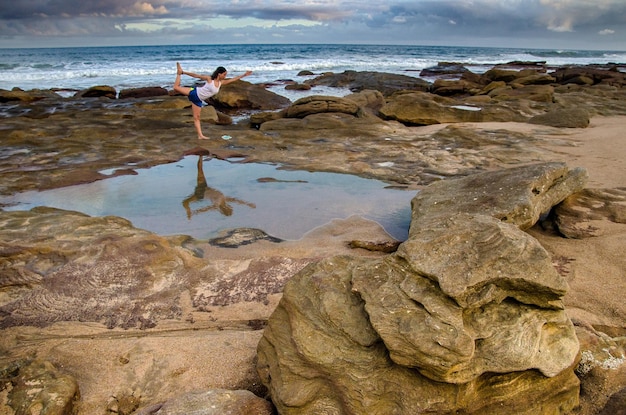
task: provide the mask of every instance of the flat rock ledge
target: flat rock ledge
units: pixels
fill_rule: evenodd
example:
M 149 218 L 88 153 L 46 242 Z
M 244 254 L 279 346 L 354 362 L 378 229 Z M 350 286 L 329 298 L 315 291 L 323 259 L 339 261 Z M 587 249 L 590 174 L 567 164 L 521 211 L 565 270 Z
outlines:
M 556 271 L 546 250 L 525 231 L 554 206 L 584 187 L 587 173 L 581 169 L 570 170 L 562 163 L 545 163 L 489 173 L 480 173 L 459 179 L 442 181 L 427 187 L 412 200 L 412 221 L 409 238 L 393 254 L 380 258 L 333 257 L 309 265 L 287 282 L 280 303 L 271 316 L 258 347 L 257 370 L 280 414 L 406 414 L 410 413 L 465 414 L 558 414 L 571 412 L 579 403 L 579 381 L 574 372 L 580 346 L 572 323 L 565 313 L 562 301 L 568 285 Z

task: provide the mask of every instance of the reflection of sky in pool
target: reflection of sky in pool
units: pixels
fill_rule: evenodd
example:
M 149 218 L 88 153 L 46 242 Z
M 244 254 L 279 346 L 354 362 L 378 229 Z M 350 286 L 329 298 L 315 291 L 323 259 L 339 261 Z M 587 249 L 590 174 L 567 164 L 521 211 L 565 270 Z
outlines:
M 19 203 L 4 210 L 23 210 L 38 206 L 47 206 L 82 212 L 92 216 L 114 215 L 126 218 L 135 226 L 163 235 L 185 234 L 201 239 L 208 239 L 217 235 L 220 230 L 242 227 L 258 228 L 275 237 L 293 240 L 299 239 L 307 232 L 334 219 L 357 215 L 379 222 L 390 235 L 400 240 L 406 240 L 410 219 L 410 200 L 417 192 L 385 188 L 385 182 L 361 178 L 353 175 L 300 171 L 278 170 L 276 165 L 260 164 L 241 164 L 206 158 L 202 164 L 205 182 L 198 173 L 197 156 L 190 156 L 178 162 L 146 169 L 137 169 L 138 175 L 116 177 L 87 184 L 40 192 L 31 191 L 0 199 L 4 203 Z M 268 177 L 279 181 L 260 182 L 256 179 Z

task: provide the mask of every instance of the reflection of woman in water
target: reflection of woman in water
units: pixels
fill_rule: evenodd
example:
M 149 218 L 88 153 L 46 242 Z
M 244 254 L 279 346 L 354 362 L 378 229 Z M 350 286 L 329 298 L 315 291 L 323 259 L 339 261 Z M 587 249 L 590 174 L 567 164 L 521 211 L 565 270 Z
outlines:
M 216 189 L 208 187 L 203 171 L 202 156 L 199 156 L 197 167 L 197 183 L 193 194 L 186 198 L 182 203 L 187 213 L 188 219 L 191 219 L 192 215 L 216 209 L 226 216 L 231 216 L 233 212 L 233 207 L 228 203 L 236 203 L 248 206 L 252 208 L 256 208 L 255 204 L 249 203 L 236 198 L 226 197 L 223 193 Z M 199 202 L 205 199 L 211 201 L 211 205 L 192 210 L 190 205 L 194 202 Z

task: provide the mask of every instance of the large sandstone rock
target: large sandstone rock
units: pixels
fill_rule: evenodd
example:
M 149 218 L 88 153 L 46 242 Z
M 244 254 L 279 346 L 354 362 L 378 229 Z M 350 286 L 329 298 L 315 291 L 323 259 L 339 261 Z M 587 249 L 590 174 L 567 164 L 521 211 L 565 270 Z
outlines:
M 107 85 L 102 85 L 98 86 L 94 86 L 78 92 L 73 96 L 76 98 L 96 98 L 103 97 L 113 99 L 117 98 L 117 92 L 115 88 Z
M 229 110 L 249 109 L 258 110 L 273 110 L 283 108 L 289 105 L 292 102 L 287 98 L 265 89 L 264 85 L 258 85 L 243 81 L 238 81 L 224 86 L 217 95 L 213 96 L 208 102 L 220 109 Z
M 621 87 L 626 85 L 626 74 L 616 65 L 612 67 L 606 68 L 590 66 L 572 66 L 559 68 L 551 74 L 559 84 L 566 84 L 571 83 L 581 85 L 594 85 L 599 83 Z
M 12 102 L 14 101 L 25 102 L 29 102 L 36 101 L 47 98 L 61 99 L 60 95 L 50 90 L 35 90 L 25 91 L 18 89 L 14 89 L 12 90 L 4 90 L 0 89 L 0 103 Z
M 166 88 L 159 87 L 144 87 L 140 88 L 136 88 L 122 89 L 119 93 L 119 99 L 136 98 L 142 98 L 160 96 L 165 96 L 169 94 Z
M 332 87 L 347 88 L 354 92 L 359 92 L 365 90 L 377 90 L 386 96 L 390 95 L 395 92 L 404 90 L 419 91 L 427 92 L 430 86 L 428 82 L 416 77 L 376 72 L 368 72 L 346 71 L 340 74 L 327 73 L 310 80 L 305 81 L 306 84 L 328 86 Z
M 412 216 L 410 234 L 420 234 L 424 226 L 431 227 L 430 221 L 437 222 L 457 214 L 470 212 L 476 214 L 491 216 L 503 222 L 508 222 L 522 229 L 527 229 L 537 222 L 542 214 L 548 213 L 551 207 L 556 205 L 572 194 L 582 190 L 587 180 L 587 171 L 581 168 L 570 170 L 562 163 L 544 163 L 494 172 L 481 173 L 454 180 L 441 181 L 431 184 L 426 191 L 420 192 L 412 201 Z
M 407 92 L 393 95 L 381 109 L 380 114 L 385 119 L 398 121 L 409 126 L 447 123 L 470 122 L 503 121 L 510 121 L 523 122 L 527 118 L 511 109 L 503 107 L 494 107 L 487 104 L 480 106 L 461 105 L 463 103 L 453 99 L 422 92 Z
M 356 116 L 359 111 L 359 107 L 354 101 L 338 97 L 326 96 L 317 96 L 317 95 L 299 99 L 290 106 L 285 112 L 285 116 L 288 118 L 303 118 L 309 115 L 329 112 L 336 113 L 343 113 Z
M 397 252 L 382 259 L 331 258 L 305 268 L 287 283 L 281 302 L 270 319 L 258 347 L 258 371 L 280 414 L 405 414 L 409 413 L 524 414 L 568 413 L 578 404 L 578 380 L 573 371 L 579 348 L 573 325 L 566 315 L 561 300 L 568 286 L 552 265 L 550 256 L 532 237 L 521 230 L 538 220 L 538 215 L 584 185 L 584 171 L 568 171 L 563 164 L 544 164 L 435 183 L 414 198 L 410 238 L 400 245 Z

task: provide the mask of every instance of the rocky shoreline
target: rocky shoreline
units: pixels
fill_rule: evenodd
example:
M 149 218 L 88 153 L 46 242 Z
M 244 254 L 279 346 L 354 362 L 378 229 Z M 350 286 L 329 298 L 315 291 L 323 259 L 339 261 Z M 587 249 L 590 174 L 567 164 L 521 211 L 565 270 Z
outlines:
M 40 207 L 27 212 L 0 212 L 1 279 L 0 316 L 3 384 L 0 413 L 68 413 L 168 414 L 204 408 L 202 413 L 273 413 L 275 403 L 281 415 L 300 405 L 314 412 L 333 407 L 331 394 L 346 406 L 331 413 L 371 413 L 373 407 L 330 392 L 337 385 L 347 392 L 355 388 L 326 370 L 317 386 L 285 382 L 289 394 L 271 381 L 267 368 L 288 365 L 271 356 L 265 336 L 274 336 L 280 326 L 266 326 L 297 307 L 295 297 L 283 297 L 284 284 L 301 285 L 293 294 L 301 295 L 313 272 L 320 279 L 331 268 L 341 281 L 352 279 L 372 323 L 349 336 L 364 336 L 383 353 L 391 352 L 394 368 L 409 385 L 419 377 L 405 370 L 415 368 L 433 380 L 465 384 L 464 398 L 450 404 L 418 408 L 439 413 L 479 413 L 492 402 L 537 414 L 537 407 L 522 404 L 530 393 L 547 413 L 607 414 L 624 404 L 626 331 L 626 309 L 619 299 L 624 293 L 622 248 L 626 222 L 623 173 L 614 170 L 615 183 L 599 179 L 595 169 L 553 198 L 523 203 L 517 192 L 527 172 L 544 169 L 555 181 L 580 167 L 570 158 L 573 132 L 595 128 L 594 120 L 626 120 L 626 77 L 622 66 L 555 68 L 520 63 L 496 68 L 481 75 L 461 70 L 430 83 L 412 77 L 374 73 L 323 74 L 307 83 L 314 93 L 316 85 L 348 87 L 354 93 L 342 98 L 310 95 L 292 103 L 260 86 L 237 81 L 214 98 L 215 113 L 203 113 L 211 141 L 196 141 L 187 99 L 156 88 L 119 92 L 100 86 L 64 99 L 53 91 L 0 91 L 3 125 L 0 194 L 60 187 L 108 178 L 100 171 L 113 168 L 113 175 L 134 174 L 135 169 L 175 161 L 189 154 L 209 154 L 217 158 L 280 163 L 287 168 L 355 174 L 422 192 L 415 197 L 409 241 L 394 241 L 376 224 L 357 217 L 332 222 L 297 241 L 277 242 L 244 229 L 231 233 L 239 248 L 224 248 L 184 236 L 164 237 L 136 228 L 123 218 L 93 218 L 80 213 Z M 448 240 L 449 250 L 425 259 L 421 255 L 438 249 L 419 245 L 432 236 L 470 241 L 482 234 L 476 230 L 463 233 L 456 227 L 473 223 L 453 210 L 474 200 L 485 206 L 508 205 L 494 223 L 513 223 L 538 251 L 553 283 L 503 284 L 487 278 L 460 291 L 448 288 L 410 300 L 423 304 L 448 303 L 448 295 L 464 307 L 466 338 L 476 338 L 475 297 L 481 295 L 480 306 L 505 314 L 531 304 L 566 329 L 560 352 L 518 363 L 527 349 L 516 350 L 501 339 L 495 367 L 461 357 L 466 375 L 453 375 L 418 358 L 404 358 L 437 337 L 442 345 L 451 340 L 429 331 L 412 333 L 414 346 L 400 348 L 385 313 L 369 291 L 366 273 L 351 271 L 366 263 L 392 264 L 400 258 L 408 259 L 418 276 L 405 279 L 441 281 L 436 273 L 448 267 L 462 273 L 444 254 L 463 256 L 461 246 Z M 475 245 L 498 248 L 510 230 L 484 234 Z M 485 385 L 499 382 L 515 385 L 503 402 Z M 508 178 L 485 198 L 470 193 L 484 183 L 499 183 L 498 175 Z M 554 190 L 554 183 L 534 179 L 530 195 Z M 539 262 L 526 258 L 501 270 L 512 272 Z M 503 297 L 478 290 L 491 284 L 510 293 Z M 338 308 L 343 294 L 314 300 Z M 436 392 L 420 383 L 431 398 L 452 393 L 448 385 Z M 410 397 L 398 388 L 404 410 L 415 410 Z M 323 323 L 313 315 L 318 336 L 337 323 Z M 470 181 L 467 194 L 452 190 L 457 180 Z M 492 377 L 476 367 L 506 375 L 523 374 L 520 379 Z M 319 345 L 317 359 L 327 359 L 329 342 Z M 334 278 L 322 284 L 329 293 L 338 293 Z M 478 253 L 472 270 L 488 266 Z M 308 391 L 296 403 L 282 397 Z M 455 317 L 444 317 L 439 305 L 435 316 L 450 323 Z M 541 300 L 530 294 L 538 290 L 551 298 Z M 374 397 L 381 386 L 373 382 L 368 387 Z M 476 226 L 485 230 L 493 227 L 491 219 Z M 385 380 L 382 372 L 370 371 L 375 378 Z M 499 311 L 490 302 L 507 304 Z M 424 356 L 439 355 L 433 347 Z M 408 283 L 387 282 L 396 288 Z

